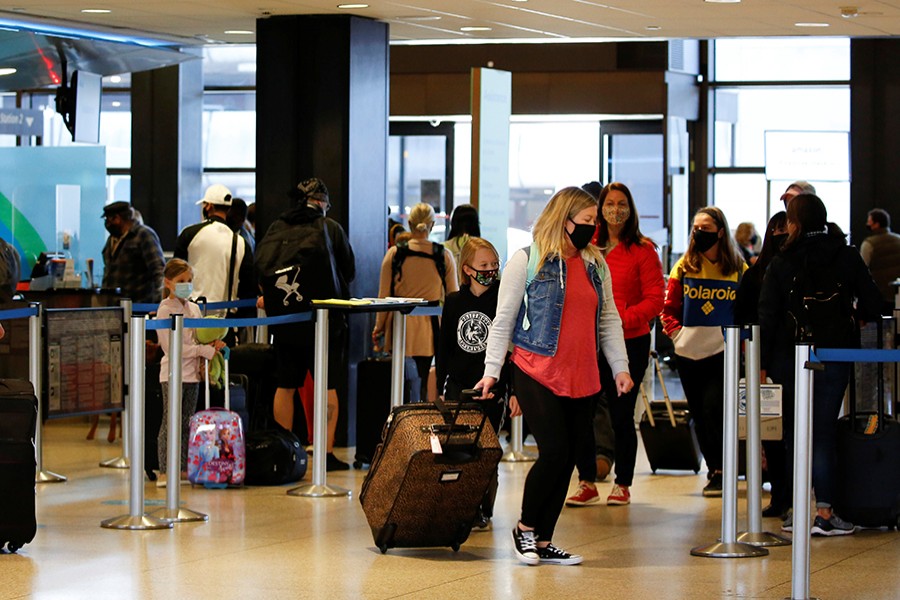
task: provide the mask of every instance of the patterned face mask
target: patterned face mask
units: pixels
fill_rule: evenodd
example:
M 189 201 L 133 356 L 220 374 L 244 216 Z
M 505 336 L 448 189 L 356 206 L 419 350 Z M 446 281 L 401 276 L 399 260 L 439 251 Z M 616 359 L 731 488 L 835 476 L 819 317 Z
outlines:
M 620 206 L 604 205 L 602 208 L 602 216 L 610 225 L 621 225 L 630 217 L 630 210 L 628 206 Z
M 499 278 L 499 270 L 495 269 L 481 271 L 473 269 L 475 272 L 473 279 L 480 284 L 488 287 L 494 284 Z

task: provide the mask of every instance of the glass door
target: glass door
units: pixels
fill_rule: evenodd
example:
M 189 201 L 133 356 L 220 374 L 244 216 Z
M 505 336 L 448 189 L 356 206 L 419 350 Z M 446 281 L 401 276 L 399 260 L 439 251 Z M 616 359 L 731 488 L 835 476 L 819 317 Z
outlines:
M 664 140 L 662 120 L 646 121 L 600 121 L 600 131 L 601 183 L 620 182 L 628 186 L 633 196 L 640 219 L 641 231 L 662 246 L 668 245 L 668 238 L 665 197 Z

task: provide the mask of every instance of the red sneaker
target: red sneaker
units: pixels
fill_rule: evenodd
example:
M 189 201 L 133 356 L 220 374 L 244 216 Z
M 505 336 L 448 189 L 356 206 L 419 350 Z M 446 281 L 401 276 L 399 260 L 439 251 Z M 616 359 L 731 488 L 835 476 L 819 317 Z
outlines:
M 586 482 L 579 482 L 578 492 L 566 500 L 566 505 L 571 506 L 584 506 L 596 504 L 600 502 L 599 494 L 596 487 Z
M 621 486 L 615 483 L 607 499 L 607 505 L 626 505 L 630 504 L 630 492 L 628 486 Z

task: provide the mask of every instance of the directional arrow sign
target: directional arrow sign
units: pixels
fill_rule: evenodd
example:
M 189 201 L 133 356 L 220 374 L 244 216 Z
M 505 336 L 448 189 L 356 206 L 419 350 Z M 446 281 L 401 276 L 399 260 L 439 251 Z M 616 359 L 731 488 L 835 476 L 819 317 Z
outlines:
M 8 134 L 20 136 L 42 136 L 44 123 L 42 111 L 38 110 L 3 108 L 0 111 L 0 134 Z

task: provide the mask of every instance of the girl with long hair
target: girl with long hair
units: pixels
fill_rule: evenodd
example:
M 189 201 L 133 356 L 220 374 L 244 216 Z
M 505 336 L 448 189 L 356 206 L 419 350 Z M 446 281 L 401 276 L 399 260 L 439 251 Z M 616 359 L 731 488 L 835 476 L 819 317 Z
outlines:
M 709 470 L 709 481 L 703 491 L 703 496 L 722 496 L 722 468 L 724 348 L 723 326 L 734 324 L 733 306 L 741 276 L 747 268 L 733 239 L 724 213 L 718 207 L 706 207 L 698 210 L 693 219 L 691 239 L 686 253 L 680 258 L 671 271 L 661 318 L 664 331 L 674 342 L 678 370 L 689 407 L 697 429 L 698 440 Z
M 551 543 L 575 463 L 576 449 L 590 431 L 591 407 L 601 385 L 595 356 L 602 351 L 615 373 L 615 384 L 619 395 L 632 389 L 621 321 L 615 306 L 609 270 L 600 250 L 589 243 L 596 231 L 597 200 L 578 187 L 566 187 L 553 196 L 533 226 L 533 244 L 514 253 L 506 267 L 500 284 L 497 313 L 489 334 L 483 378 L 475 385 L 486 399 L 500 376 L 509 344 L 513 343 L 511 375 L 516 397 L 510 399 L 511 415 L 523 414 L 541 451 L 526 479 L 520 519 L 512 533 L 516 555 L 523 564 L 580 564 L 583 557 L 564 551 Z

